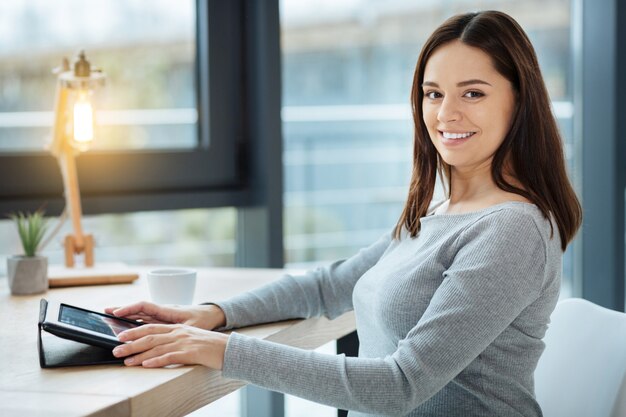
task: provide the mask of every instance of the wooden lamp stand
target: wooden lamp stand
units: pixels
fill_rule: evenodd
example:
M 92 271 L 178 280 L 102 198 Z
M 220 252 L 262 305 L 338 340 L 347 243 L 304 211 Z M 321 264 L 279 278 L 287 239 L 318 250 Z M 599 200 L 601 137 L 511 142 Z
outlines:
M 66 236 L 64 241 L 65 261 L 65 266 L 69 268 L 75 266 L 75 255 L 84 254 L 84 263 L 86 267 L 93 267 L 94 263 L 94 242 L 93 235 L 89 234 L 85 235 L 82 230 L 81 221 L 82 211 L 74 155 L 71 149 L 66 148 L 59 158 L 64 184 L 66 205 L 69 209 L 74 233 Z
M 75 255 L 84 254 L 84 263 L 86 267 L 94 267 L 94 240 L 92 235 L 84 235 L 81 224 L 82 211 L 75 159 L 80 152 L 88 147 L 92 137 L 82 142 L 77 142 L 74 137 L 77 133 L 72 126 L 77 122 L 73 119 L 76 115 L 71 108 L 76 101 L 79 94 L 86 95 L 88 90 L 92 90 L 104 84 L 104 75 L 98 70 L 92 70 L 83 52 L 81 52 L 71 71 L 68 60 L 64 59 L 62 65 L 58 70 L 58 79 L 55 106 L 55 121 L 51 151 L 58 159 L 63 179 L 66 207 L 70 214 L 74 233 L 66 236 L 64 241 L 65 259 L 65 266 L 70 268 L 75 266 Z M 84 121 L 92 129 L 93 121 Z
M 58 78 L 55 105 L 55 120 L 50 151 L 58 160 L 63 180 L 66 208 L 71 217 L 73 232 L 64 238 L 65 267 L 51 266 L 48 271 L 50 287 L 61 286 L 86 285 L 133 282 L 139 275 L 122 264 L 101 264 L 96 268 L 94 264 L 94 239 L 92 235 L 83 233 L 81 222 L 82 211 L 75 159 L 78 154 L 88 148 L 93 138 L 93 110 L 89 102 L 89 98 L 92 91 L 104 85 L 104 75 L 97 69 L 92 69 L 83 52 L 81 51 L 71 70 L 68 60 L 64 59 L 61 67 L 57 70 Z M 75 255 L 84 255 L 84 266 L 76 266 Z

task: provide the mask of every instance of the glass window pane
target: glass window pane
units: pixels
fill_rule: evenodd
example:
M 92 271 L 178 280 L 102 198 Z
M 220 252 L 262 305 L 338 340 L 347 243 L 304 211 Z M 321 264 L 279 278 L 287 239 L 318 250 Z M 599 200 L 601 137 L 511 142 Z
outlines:
M 166 265 L 193 266 L 234 266 L 236 214 L 235 208 L 220 208 L 218 209 L 196 209 L 155 212 L 140 212 L 125 214 L 84 216 L 82 223 L 84 233 L 94 235 L 95 243 L 95 264 L 105 262 L 123 262 L 128 264 L 161 266 Z M 0 227 L 0 258 L 23 253 L 13 221 L 1 219 Z M 64 261 L 63 240 L 66 235 L 73 233 L 69 218 L 57 234 L 43 250 L 42 255 L 47 256 L 49 264 L 61 265 Z M 49 231 L 57 225 L 57 218 L 49 218 Z M 2 261 L 0 265 L 0 277 L 6 273 L 6 262 Z
M 0 152 L 42 150 L 51 130 L 56 78 L 50 71 L 59 66 L 64 55 L 72 60 L 79 49 L 84 49 L 92 64 L 104 70 L 107 76 L 107 85 L 98 95 L 96 119 L 98 123 L 93 149 L 189 148 L 198 145 L 195 82 L 195 0 L 58 0 L 53 2 L 42 0 L 16 0 L 0 3 Z

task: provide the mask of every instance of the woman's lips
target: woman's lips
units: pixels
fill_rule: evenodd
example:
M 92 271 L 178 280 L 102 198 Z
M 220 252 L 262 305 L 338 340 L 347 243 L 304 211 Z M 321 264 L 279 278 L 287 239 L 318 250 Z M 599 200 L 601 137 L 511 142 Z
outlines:
M 438 131 L 438 135 L 439 139 L 444 146 L 450 147 L 459 146 L 470 140 L 475 134 L 477 132 L 467 132 L 465 133 L 470 133 L 469 136 L 465 137 L 457 138 L 446 138 L 443 133 L 442 131 Z M 453 136 L 457 136 L 460 134 L 456 134 Z

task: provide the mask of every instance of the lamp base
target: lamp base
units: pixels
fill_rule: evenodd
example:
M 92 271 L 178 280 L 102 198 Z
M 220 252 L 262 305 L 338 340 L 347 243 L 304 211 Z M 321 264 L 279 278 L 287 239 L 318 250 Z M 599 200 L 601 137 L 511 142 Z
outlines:
M 78 248 L 76 244 L 76 238 L 72 235 L 67 235 L 64 242 L 65 252 L 65 266 L 70 268 L 75 266 L 75 254 L 84 253 L 84 264 L 88 267 L 93 267 L 94 263 L 94 242 L 93 235 L 84 235 L 84 248 Z
M 131 283 L 139 277 L 139 273 L 135 270 L 122 263 L 101 263 L 94 267 L 81 266 L 68 268 L 61 265 L 50 265 L 48 269 L 48 280 L 50 288 L 59 287 L 110 284 L 116 284 Z

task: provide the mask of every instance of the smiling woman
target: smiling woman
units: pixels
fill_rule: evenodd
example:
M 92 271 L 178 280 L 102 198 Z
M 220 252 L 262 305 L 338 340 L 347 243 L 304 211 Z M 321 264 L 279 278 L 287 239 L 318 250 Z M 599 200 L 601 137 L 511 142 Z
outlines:
M 441 47 L 432 55 L 427 64 L 422 85 L 424 89 L 424 98 L 422 103 L 423 117 L 431 139 L 442 159 L 459 175 L 476 170 L 489 170 L 493 156 L 502 143 L 510 127 L 515 106 L 515 92 L 510 82 L 495 69 L 489 56 L 480 49 L 468 46 L 459 41 L 454 41 Z
M 411 96 L 415 126 L 414 149 L 414 167 L 408 199 L 394 235 L 400 237 L 402 227 L 406 227 L 411 236 L 416 236 L 421 226 L 420 217 L 427 214 L 432 201 L 437 171 L 446 181 L 448 198 L 438 210 L 450 213 L 473 211 L 507 201 L 530 202 L 538 208 L 546 219 L 552 219 L 557 226 L 563 252 L 583 221 L 581 207 L 567 176 L 562 140 L 552 111 L 548 94 L 532 44 L 518 23 L 508 15 L 496 11 L 462 15 L 448 20 L 434 32 L 422 49 L 415 71 Z M 554 233 L 552 222 L 549 229 Z
M 581 223 L 581 209 L 566 176 L 561 139 L 549 111 L 547 95 L 533 49 L 522 28 L 509 16 L 500 12 L 490 11 L 457 15 L 444 22 L 426 42 L 415 69 L 412 99 L 415 130 L 413 178 L 404 211 L 396 227 L 356 254 L 300 276 L 288 275 L 263 287 L 217 303 L 209 303 L 198 329 L 185 327 L 178 318 L 119 336 L 128 342 L 116 354 L 127 356 L 126 365 L 165 366 L 174 363 L 196 363 L 222 370 L 222 375 L 332 406 L 351 410 L 351 416 L 381 415 L 436 416 L 539 416 L 543 413 L 534 396 L 533 373 L 544 347 L 542 340 L 560 289 L 562 253 Z M 234 332 L 226 337 L 213 331 L 267 322 L 324 315 L 332 319 L 354 308 L 360 346 L 357 358 L 311 352 L 256 339 Z M 170 308 L 140 303 L 110 312 L 120 316 L 165 317 Z M 431 202 L 438 167 L 449 180 L 448 201 Z M 186 315 L 184 309 L 174 309 L 177 317 Z

